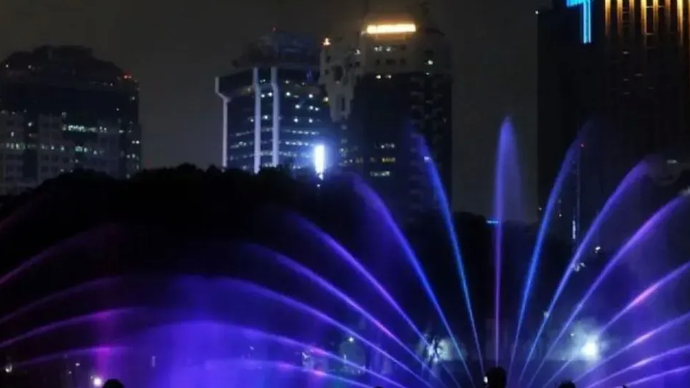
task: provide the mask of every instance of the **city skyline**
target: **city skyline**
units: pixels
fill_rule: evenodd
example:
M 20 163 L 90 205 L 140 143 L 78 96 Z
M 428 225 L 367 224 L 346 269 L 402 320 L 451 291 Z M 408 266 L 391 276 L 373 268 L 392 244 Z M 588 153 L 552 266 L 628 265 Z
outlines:
M 0 52 L 4 56 L 15 50 L 27 50 L 39 45 L 52 43 L 79 44 L 93 47 L 97 56 L 115 62 L 140 80 L 144 155 L 144 167 L 151 168 L 190 162 L 202 166 L 220 163 L 219 129 L 222 121 L 221 102 L 213 92 L 214 77 L 229 70 L 243 43 L 256 39 L 273 28 L 322 36 L 356 25 L 363 12 L 361 5 L 327 4 L 306 0 L 286 4 L 265 0 L 246 5 L 237 13 L 237 5 L 212 1 L 189 3 L 180 0 L 162 9 L 148 3 L 93 4 L 80 1 L 43 0 L 40 7 L 14 1 L 0 5 L 0 33 L 13 39 L 5 39 Z M 535 112 L 536 32 L 535 8 L 550 3 L 546 1 L 459 4 L 445 0 L 432 4 L 432 13 L 451 41 L 454 70 L 458 74 L 454 86 L 454 174 L 456 178 L 453 199 L 456 209 L 485 214 L 492 212 L 490 194 L 493 189 L 493 155 L 500 122 L 508 115 L 512 115 L 518 131 L 526 171 L 536 170 L 534 135 L 536 128 Z M 534 197 L 536 177 L 529 174 L 524 181 L 528 197 Z M 191 132 L 199 141 L 189 142 Z M 530 203 L 525 208 L 537 208 Z
M 139 108 L 138 85 L 131 75 L 113 64 L 94 57 L 91 49 L 78 46 L 42 46 L 31 51 L 18 51 L 0 62 L 0 138 L 3 143 L 0 147 L 0 195 L 21 193 L 63 173 L 79 169 L 89 169 L 120 178 L 129 178 L 141 170 L 141 127 L 139 123 Z

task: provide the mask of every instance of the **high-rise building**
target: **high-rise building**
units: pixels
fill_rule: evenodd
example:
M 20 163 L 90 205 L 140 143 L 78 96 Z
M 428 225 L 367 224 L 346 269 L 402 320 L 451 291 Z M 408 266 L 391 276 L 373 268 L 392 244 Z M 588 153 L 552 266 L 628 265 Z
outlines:
M 141 128 L 139 124 L 138 84 L 130 75 L 111 63 L 96 59 L 89 48 L 70 46 L 42 46 L 30 52 L 15 52 L 0 63 L 0 194 L 14 194 L 36 186 L 45 180 L 75 169 L 92 169 L 120 178 L 127 178 L 141 168 Z
M 690 155 L 690 4 L 683 0 L 555 0 L 551 9 L 538 11 L 539 34 L 538 105 L 538 130 L 539 196 L 540 206 L 545 206 L 568 146 L 574 141 L 580 130 L 585 128 L 573 158 L 574 177 L 565 185 L 564 196 L 559 202 L 557 212 L 565 229 L 572 229 L 572 237 L 577 240 L 580 230 L 584 230 L 627 171 L 648 154 L 657 153 L 664 155 Z
M 328 113 L 328 100 L 319 83 L 318 42 L 310 38 L 278 31 L 274 32 L 247 46 L 242 56 L 233 63 L 234 70 L 231 74 L 216 78 L 216 93 L 223 99 L 222 165 L 226 168 L 236 168 L 257 173 L 261 168 L 282 165 L 300 169 L 316 167 L 321 170 L 322 158 L 329 158 L 327 146 L 331 128 Z
M 452 85 L 450 52 L 446 36 L 428 19 L 428 10 L 423 6 L 422 12 L 405 14 L 368 14 L 360 30 L 341 37 L 324 39 L 321 57 L 321 83 L 325 85 L 331 102 L 330 110 L 340 141 L 340 166 L 365 178 L 391 208 L 395 217 L 403 223 L 412 221 L 429 206 L 433 196 L 429 191 L 431 181 L 425 166 L 426 161 L 420 150 L 423 141 L 428 148 L 445 187 L 450 188 L 451 162 L 451 93 Z

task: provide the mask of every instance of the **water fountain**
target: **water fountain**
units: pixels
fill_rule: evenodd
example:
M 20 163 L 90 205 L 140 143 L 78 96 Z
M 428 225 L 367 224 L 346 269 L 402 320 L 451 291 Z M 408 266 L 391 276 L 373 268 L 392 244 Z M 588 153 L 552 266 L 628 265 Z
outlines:
M 491 228 L 490 276 L 476 279 L 468 268 L 477 265 L 463 248 L 474 242 L 461 240 L 436 170 L 424 145 L 419 146 L 437 202 L 454 276 L 445 273 L 442 280 L 416 252 L 377 194 L 357 179 L 353 188 L 376 235 L 356 237 L 372 240 L 354 250 L 317 224 L 291 209 L 266 206 L 254 227 L 271 233 L 261 239 L 227 239 L 216 236 L 192 237 L 171 246 L 169 231 L 131 225 L 100 225 L 63 241 L 26 260 L 0 278 L 0 292 L 5 302 L 0 315 L 0 353 L 6 361 L 4 378 L 56 376 L 68 387 L 102 387 L 107 379 L 117 377 L 130 386 L 165 387 L 303 386 L 412 387 L 481 387 L 487 367 L 506 366 L 501 378 L 518 388 L 547 388 L 571 378 L 581 387 L 648 386 L 684 387 L 690 371 L 690 304 L 678 291 L 690 274 L 690 251 L 677 241 L 678 232 L 689 226 L 690 197 L 680 196 L 637 218 L 628 216 L 647 177 L 647 164 L 641 162 L 620 183 L 567 257 L 554 257 L 548 246 L 553 225 L 561 218 L 561 201 L 583 141 L 579 139 L 569 151 L 538 226 L 519 241 L 533 244 L 518 255 L 508 242 L 520 187 L 516 141 L 510 121 L 501 127 L 496 168 L 495 213 L 487 228 Z M 34 281 L 44 282 L 59 268 L 63 273 L 65 266 L 80 269 L 53 281 L 52 292 L 26 292 Z M 157 265 L 168 264 L 170 270 L 139 265 L 126 258 L 155 252 L 162 256 Z M 491 298 L 483 298 L 475 287 L 484 281 L 493 284 Z M 8 295 L 28 294 L 28 301 L 13 301 Z M 0 224 L 0 233 L 9 229 L 11 224 Z M 620 242 L 609 235 L 626 235 Z M 26 211 L 10 219 L 14 224 Z

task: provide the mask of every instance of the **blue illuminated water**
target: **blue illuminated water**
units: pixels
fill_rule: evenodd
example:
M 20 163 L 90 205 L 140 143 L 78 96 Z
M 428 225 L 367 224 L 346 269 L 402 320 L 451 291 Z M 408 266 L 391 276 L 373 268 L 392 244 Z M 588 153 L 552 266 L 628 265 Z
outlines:
M 376 231 L 375 235 L 357 234 L 357 250 L 326 231 L 325 227 L 287 209 L 270 209 L 256 225 L 274 227 L 261 242 L 248 239 L 195 238 L 179 249 L 158 249 L 175 271 L 107 272 L 116 266 L 108 259 L 125 244 L 110 237 L 143 233 L 133 225 L 98 227 L 55 245 L 0 278 L 0 292 L 21 289 L 63 267 L 93 269 L 93 277 L 77 279 L 47 295 L 39 295 L 0 316 L 0 354 L 6 361 L 6 376 L 57 376 L 75 387 L 99 386 L 106 378 L 119 377 L 129 386 L 164 388 L 264 386 L 299 387 L 305 386 L 481 387 L 485 368 L 503 364 L 513 386 L 544 388 L 570 377 L 586 388 L 628 383 L 633 386 L 654 386 L 662 380 L 669 387 L 680 387 L 690 368 L 690 333 L 683 329 L 690 318 L 690 300 L 681 296 L 688 276 L 690 253 L 675 232 L 686 230 L 690 204 L 687 195 L 671 199 L 644 216 L 639 224 L 627 222 L 636 202 L 650 187 L 648 164 L 640 163 L 625 177 L 602 206 L 575 247 L 558 240 L 558 230 L 569 213 L 564 205 L 583 152 L 581 138 L 569 149 L 537 225 L 522 225 L 520 234 L 508 220 L 509 214 L 524 214 L 516 193 L 523 191 L 515 128 L 506 120 L 500 132 L 495 171 L 494 215 L 473 231 L 456 221 L 429 150 L 422 143 L 418 149 L 443 233 L 428 228 L 437 249 L 418 253 L 377 193 L 359 178 L 352 185 L 369 219 L 366 229 Z M 489 235 L 488 252 L 480 251 L 479 229 Z M 624 233 L 629 238 L 616 242 L 608 236 Z M 149 244 L 163 246 L 171 239 L 167 237 Z

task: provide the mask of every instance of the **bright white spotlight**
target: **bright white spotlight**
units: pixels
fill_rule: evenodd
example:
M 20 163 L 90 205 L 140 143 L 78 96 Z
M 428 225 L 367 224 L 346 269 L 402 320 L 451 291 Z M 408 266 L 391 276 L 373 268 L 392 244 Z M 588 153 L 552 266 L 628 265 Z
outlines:
M 95 376 L 92 378 L 92 382 L 93 386 L 99 388 L 103 386 L 103 381 L 101 377 Z
M 313 154 L 314 162 L 314 167 L 316 174 L 320 177 L 322 177 L 326 167 L 326 149 L 323 144 L 319 144 L 314 147 L 314 156 Z
M 589 339 L 584 345 L 581 350 L 582 356 L 588 360 L 594 360 L 598 359 L 599 355 L 599 346 L 598 342 L 594 339 Z

